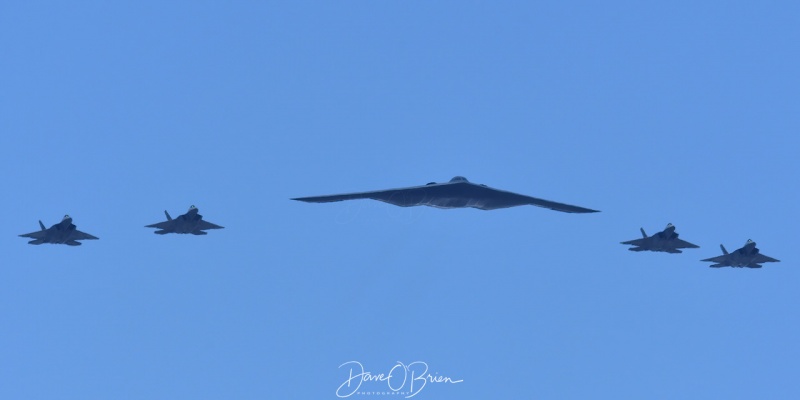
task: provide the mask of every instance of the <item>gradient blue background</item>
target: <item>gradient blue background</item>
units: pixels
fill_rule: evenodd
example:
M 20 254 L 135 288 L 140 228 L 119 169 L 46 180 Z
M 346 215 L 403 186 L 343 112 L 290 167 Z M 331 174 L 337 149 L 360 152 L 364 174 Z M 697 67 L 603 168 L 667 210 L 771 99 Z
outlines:
M 800 106 L 800 7 L 797 2 L 679 2 L 647 6 L 635 1 L 573 2 L 129 2 L 8 2 L 0 6 L 0 179 L 3 190 L 0 239 L 0 399 L 331 399 L 348 374 L 338 365 L 357 359 L 372 373 L 386 373 L 397 362 L 426 361 L 436 373 L 465 381 L 459 384 L 429 384 L 416 399 L 758 398 L 787 399 L 800 397 L 797 245 Z M 456 175 L 506 190 L 602 210 L 592 215 L 565 214 L 531 206 L 500 210 L 404 208 L 368 201 L 312 205 L 288 200 L 295 197 L 408 186 L 447 180 Z M 721 242 L 732 251 L 752 237 L 765 254 L 783 260 L 759 270 L 711 269 L 697 260 L 718 255 Z M 80 229 L 100 237 L 79 247 L 27 245 L 18 235 L 55 223 L 68 212 Z M 166 208 L 176 217 L 194 203 L 207 220 L 227 227 L 203 237 L 154 234 L 143 225 L 161 221 Z M 628 252 L 619 242 L 661 230 L 672 221 L 684 239 L 702 246 L 679 255 Z

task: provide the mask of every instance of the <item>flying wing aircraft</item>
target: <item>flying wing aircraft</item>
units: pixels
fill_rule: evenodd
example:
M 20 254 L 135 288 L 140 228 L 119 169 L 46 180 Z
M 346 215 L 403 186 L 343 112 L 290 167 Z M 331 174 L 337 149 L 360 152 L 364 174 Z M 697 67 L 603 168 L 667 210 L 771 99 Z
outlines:
M 669 223 L 664 230 L 648 237 L 643 228 L 639 228 L 642 234 L 642 238 L 628 241 L 620 243 L 635 246 L 627 250 L 639 252 L 642 251 L 648 251 L 673 253 L 682 253 L 681 248 L 698 248 L 699 246 L 693 244 L 685 241 L 678 238 L 679 234 L 675 230 L 674 224 Z
M 754 241 L 748 240 L 745 245 L 741 248 L 729 253 L 722 244 L 720 245 L 723 255 L 702 260 L 701 261 L 716 263 L 709 266 L 715 268 L 730 266 L 728 267 L 734 267 L 761 268 L 761 263 L 770 262 L 779 262 L 779 260 L 761 254 Z
M 157 234 L 177 233 L 181 234 L 206 235 L 205 230 L 212 229 L 223 229 L 224 227 L 208 222 L 203 220 L 196 207 L 193 205 L 189 208 L 188 212 L 173 219 L 165 209 L 165 213 L 167 221 L 157 223 L 145 226 L 147 227 L 160 229 L 153 233 Z
M 80 231 L 76 229 L 76 225 L 72 224 L 72 219 L 69 215 L 65 215 L 61 222 L 53 225 L 49 228 L 46 228 L 40 219 L 39 223 L 41 230 L 26 234 L 18 235 L 24 237 L 35 239 L 28 242 L 29 244 L 38 245 L 43 243 L 60 244 L 66 244 L 72 246 L 78 246 L 82 244 L 78 240 L 97 240 L 98 238 L 92 235 Z
M 546 200 L 492 188 L 485 185 L 472 183 L 465 178 L 457 175 L 447 183 L 430 183 L 421 186 L 345 194 L 297 198 L 291 199 L 306 202 L 320 203 L 359 199 L 372 199 L 403 207 L 418 206 L 429 206 L 443 209 L 472 207 L 484 210 L 490 210 L 525 205 L 533 205 L 563 212 L 576 213 L 591 213 L 599 211 L 586 208 Z

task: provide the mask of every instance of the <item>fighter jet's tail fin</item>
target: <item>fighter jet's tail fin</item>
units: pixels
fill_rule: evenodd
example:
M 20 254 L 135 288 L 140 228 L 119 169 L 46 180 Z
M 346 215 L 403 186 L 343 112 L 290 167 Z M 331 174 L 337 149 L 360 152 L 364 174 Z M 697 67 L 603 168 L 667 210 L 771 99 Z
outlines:
M 720 247 L 724 255 L 728 255 L 729 254 L 727 250 L 725 249 L 724 245 L 721 244 Z
M 42 231 L 46 230 L 45 225 L 43 224 L 41 220 L 39 220 L 39 224 L 41 228 Z
M 165 210 L 165 214 L 168 221 L 172 221 L 172 218 L 167 211 L 168 210 Z
M 640 228 L 641 233 L 643 237 L 643 238 L 647 238 L 648 237 L 643 228 Z

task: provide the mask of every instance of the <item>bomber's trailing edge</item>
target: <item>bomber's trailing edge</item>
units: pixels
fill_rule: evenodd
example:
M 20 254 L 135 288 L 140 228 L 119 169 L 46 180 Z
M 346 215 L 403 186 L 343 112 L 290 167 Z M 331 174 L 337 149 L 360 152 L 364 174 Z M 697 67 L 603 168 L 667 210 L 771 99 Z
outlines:
M 223 229 L 224 227 L 205 221 L 202 216 L 198 213 L 198 209 L 193 204 L 186 213 L 181 215 L 173 219 L 166 210 L 164 211 L 167 218 L 167 221 L 157 223 L 145 226 L 147 227 L 160 229 L 153 233 L 162 235 L 169 233 L 189 234 L 198 235 L 206 235 L 205 230 L 212 229 Z
M 675 226 L 669 223 L 664 230 L 650 236 L 646 234 L 643 228 L 640 228 L 642 238 L 621 242 L 622 244 L 635 246 L 627 250 L 639 252 L 642 251 L 667 252 L 668 253 L 682 253 L 681 248 L 700 248 L 696 245 L 678 238 L 679 234 L 675 230 Z
M 438 183 L 432 182 L 425 185 L 402 188 L 344 194 L 296 198 L 291 199 L 306 202 L 319 203 L 358 199 L 372 199 L 403 207 L 420 206 L 428 206 L 445 209 L 470 207 L 485 210 L 489 210 L 526 205 L 532 205 L 570 213 L 591 213 L 599 211 L 591 209 L 546 200 L 492 188 L 485 185 L 472 183 L 465 178 L 457 175 L 447 183 Z
M 723 255 L 702 260 L 700 261 L 711 262 L 715 263 L 709 267 L 718 268 L 722 267 L 753 268 L 762 268 L 761 263 L 770 262 L 778 262 L 780 261 L 765 255 L 761 254 L 754 241 L 749 239 L 744 246 L 734 251 L 729 253 L 722 244 L 720 245 Z
M 45 243 L 56 244 L 65 244 L 71 246 L 78 246 L 82 244 L 78 240 L 97 240 L 98 238 L 94 236 L 76 229 L 76 225 L 72 224 L 72 219 L 69 215 L 65 215 L 59 223 L 53 225 L 49 228 L 45 228 L 45 226 L 40 219 L 39 223 L 41 230 L 34 232 L 18 236 L 35 239 L 28 242 L 30 244 L 37 245 Z

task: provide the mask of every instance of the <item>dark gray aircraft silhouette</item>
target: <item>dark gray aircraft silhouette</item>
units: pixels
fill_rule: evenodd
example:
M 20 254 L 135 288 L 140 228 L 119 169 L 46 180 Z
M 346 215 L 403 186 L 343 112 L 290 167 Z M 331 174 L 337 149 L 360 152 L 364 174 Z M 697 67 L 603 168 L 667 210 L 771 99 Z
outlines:
M 599 211 L 586 208 L 541 199 L 492 188 L 485 185 L 472 183 L 465 178 L 457 175 L 447 183 L 437 183 L 433 182 L 426 185 L 403 188 L 335 195 L 296 198 L 291 199 L 306 202 L 321 203 L 357 199 L 372 199 L 403 207 L 418 206 L 429 206 L 443 209 L 472 207 L 484 210 L 490 210 L 525 205 L 532 205 L 570 213 L 590 213 Z
M 78 246 L 82 244 L 77 240 L 97 240 L 98 238 L 92 235 L 80 231 L 76 229 L 76 225 L 72 224 L 72 219 L 69 215 L 65 215 L 60 223 L 53 225 L 47 230 L 41 220 L 39 222 L 41 229 L 40 231 L 19 235 L 21 237 L 25 237 L 35 239 L 28 242 L 29 244 L 38 245 L 43 243 L 60 244 L 66 244 L 70 246 Z
M 635 246 L 627 250 L 638 252 L 643 251 L 665 252 L 670 253 L 682 253 L 681 248 L 700 248 L 698 246 L 680 239 L 678 239 L 679 234 L 675 230 L 674 224 L 669 223 L 664 230 L 648 237 L 643 228 L 640 228 L 643 238 L 632 240 L 620 243 Z
M 748 240 L 745 245 L 741 248 L 729 253 L 722 244 L 720 245 L 723 255 L 702 260 L 701 261 L 716 263 L 709 266 L 714 268 L 727 267 L 725 266 L 741 268 L 743 267 L 752 268 L 762 268 L 761 263 L 770 262 L 779 262 L 779 260 L 761 254 L 754 241 Z
M 157 234 L 177 233 L 182 234 L 205 235 L 208 233 L 203 230 L 214 229 L 223 229 L 223 227 L 203 220 L 202 215 L 198 214 L 198 210 L 193 204 L 186 213 L 173 219 L 165 209 L 166 221 L 145 226 L 147 227 L 160 229 L 153 233 Z

